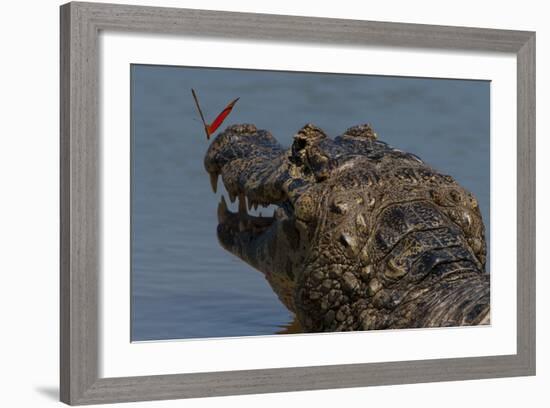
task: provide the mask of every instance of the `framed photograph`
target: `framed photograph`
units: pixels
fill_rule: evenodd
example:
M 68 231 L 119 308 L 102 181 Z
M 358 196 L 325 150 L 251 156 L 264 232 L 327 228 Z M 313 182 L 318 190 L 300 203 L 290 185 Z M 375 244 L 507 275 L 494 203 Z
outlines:
M 535 32 L 517 31 L 87 3 L 69 3 L 61 7 L 61 401 L 72 405 L 535 375 Z

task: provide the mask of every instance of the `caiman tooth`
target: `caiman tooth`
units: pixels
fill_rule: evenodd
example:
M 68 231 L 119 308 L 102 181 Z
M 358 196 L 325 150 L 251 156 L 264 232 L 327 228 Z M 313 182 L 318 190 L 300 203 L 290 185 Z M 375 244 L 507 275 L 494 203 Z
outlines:
M 246 196 L 242 193 L 240 193 L 239 196 L 239 214 L 243 214 L 245 215 L 247 214 L 246 201 Z
M 210 181 L 213 192 L 215 193 L 217 192 L 217 188 L 218 180 L 219 175 L 215 173 L 209 173 Z
M 227 216 L 227 211 L 228 213 L 227 205 L 224 197 L 222 194 L 221 200 L 218 206 L 217 212 L 218 220 L 219 223 L 223 223 L 225 220 Z
M 281 208 L 279 207 L 274 210 L 273 217 L 277 219 L 281 219 L 285 218 L 286 215 L 284 210 Z
M 258 202 L 253 201 L 255 202 L 251 203 L 253 204 L 254 210 L 257 210 L 258 206 Z
M 257 202 L 250 198 L 248 198 L 248 210 L 252 210 L 253 208 L 257 208 Z

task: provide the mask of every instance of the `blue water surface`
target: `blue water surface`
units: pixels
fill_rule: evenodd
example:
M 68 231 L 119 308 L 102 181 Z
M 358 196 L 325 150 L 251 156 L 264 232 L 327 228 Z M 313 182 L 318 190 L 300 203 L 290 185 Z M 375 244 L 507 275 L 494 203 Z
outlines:
M 490 81 L 481 81 L 303 73 L 131 65 L 132 179 L 131 211 L 132 215 L 131 251 L 132 279 L 131 337 L 132 341 L 259 335 L 275 334 L 292 321 L 292 316 L 278 300 L 261 274 L 222 249 L 216 239 L 216 208 L 220 198 L 211 192 L 208 176 L 203 167 L 203 157 L 208 146 L 190 91 L 196 89 L 206 116 L 210 121 L 232 98 L 241 97 L 225 124 L 247 122 L 268 130 L 284 145 L 289 145 L 295 132 L 307 122 L 315 123 L 331 136 L 336 136 L 352 125 L 370 122 L 382 140 L 402 150 L 412 152 L 440 171 L 451 175 L 478 198 L 488 234 L 489 229 L 490 159 Z

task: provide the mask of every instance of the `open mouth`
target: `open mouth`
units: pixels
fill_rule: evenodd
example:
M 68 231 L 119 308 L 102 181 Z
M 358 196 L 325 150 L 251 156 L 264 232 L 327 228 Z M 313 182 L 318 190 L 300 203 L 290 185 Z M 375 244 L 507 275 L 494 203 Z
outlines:
M 229 186 L 224 183 L 227 194 L 231 203 L 238 202 L 238 210 L 234 212 L 230 210 L 224 195 L 222 194 L 217 210 L 218 226 L 218 235 L 223 244 L 228 244 L 235 245 L 237 239 L 242 243 L 256 239 L 270 229 L 276 220 L 282 220 L 288 218 L 287 210 L 291 204 L 287 200 L 280 202 L 265 202 L 257 201 L 242 191 L 237 192 Z M 210 174 L 212 188 L 215 193 L 217 190 L 217 177 Z M 257 211 L 259 207 L 265 208 L 265 211 Z
M 231 212 L 223 195 L 218 206 L 218 238 L 222 246 L 246 259 L 245 252 L 251 257 L 255 256 L 252 252 L 261 250 L 266 251 L 271 239 L 276 234 L 269 234 L 268 230 L 277 228 L 277 221 L 290 218 L 293 210 L 287 185 L 291 180 L 288 173 L 288 151 L 283 149 L 269 132 L 257 129 L 251 125 L 234 126 L 217 136 L 209 147 L 204 160 L 205 168 L 208 173 L 213 191 L 216 193 L 220 176 L 227 195 L 231 203 L 238 201 L 237 208 Z
M 274 211 L 273 216 L 263 216 L 260 212 L 259 216 L 248 214 L 246 202 L 246 198 L 243 196 L 239 196 L 239 210 L 235 212 L 230 211 L 223 195 L 218 206 L 217 214 L 218 218 L 218 231 L 221 233 L 229 233 L 232 235 L 240 234 L 249 236 L 249 238 L 254 238 L 260 235 L 270 228 L 276 218 L 277 211 Z

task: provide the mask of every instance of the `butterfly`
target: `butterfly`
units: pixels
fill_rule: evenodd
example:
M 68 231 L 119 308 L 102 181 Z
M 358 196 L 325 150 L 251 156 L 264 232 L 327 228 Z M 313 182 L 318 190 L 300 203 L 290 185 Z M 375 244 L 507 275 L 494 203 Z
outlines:
M 214 120 L 211 124 L 207 124 L 199 104 L 197 96 L 194 89 L 191 89 L 194 100 L 204 126 L 205 133 L 208 141 L 210 137 L 219 127 L 232 110 L 235 104 L 240 98 L 237 98 L 230 102 Z

